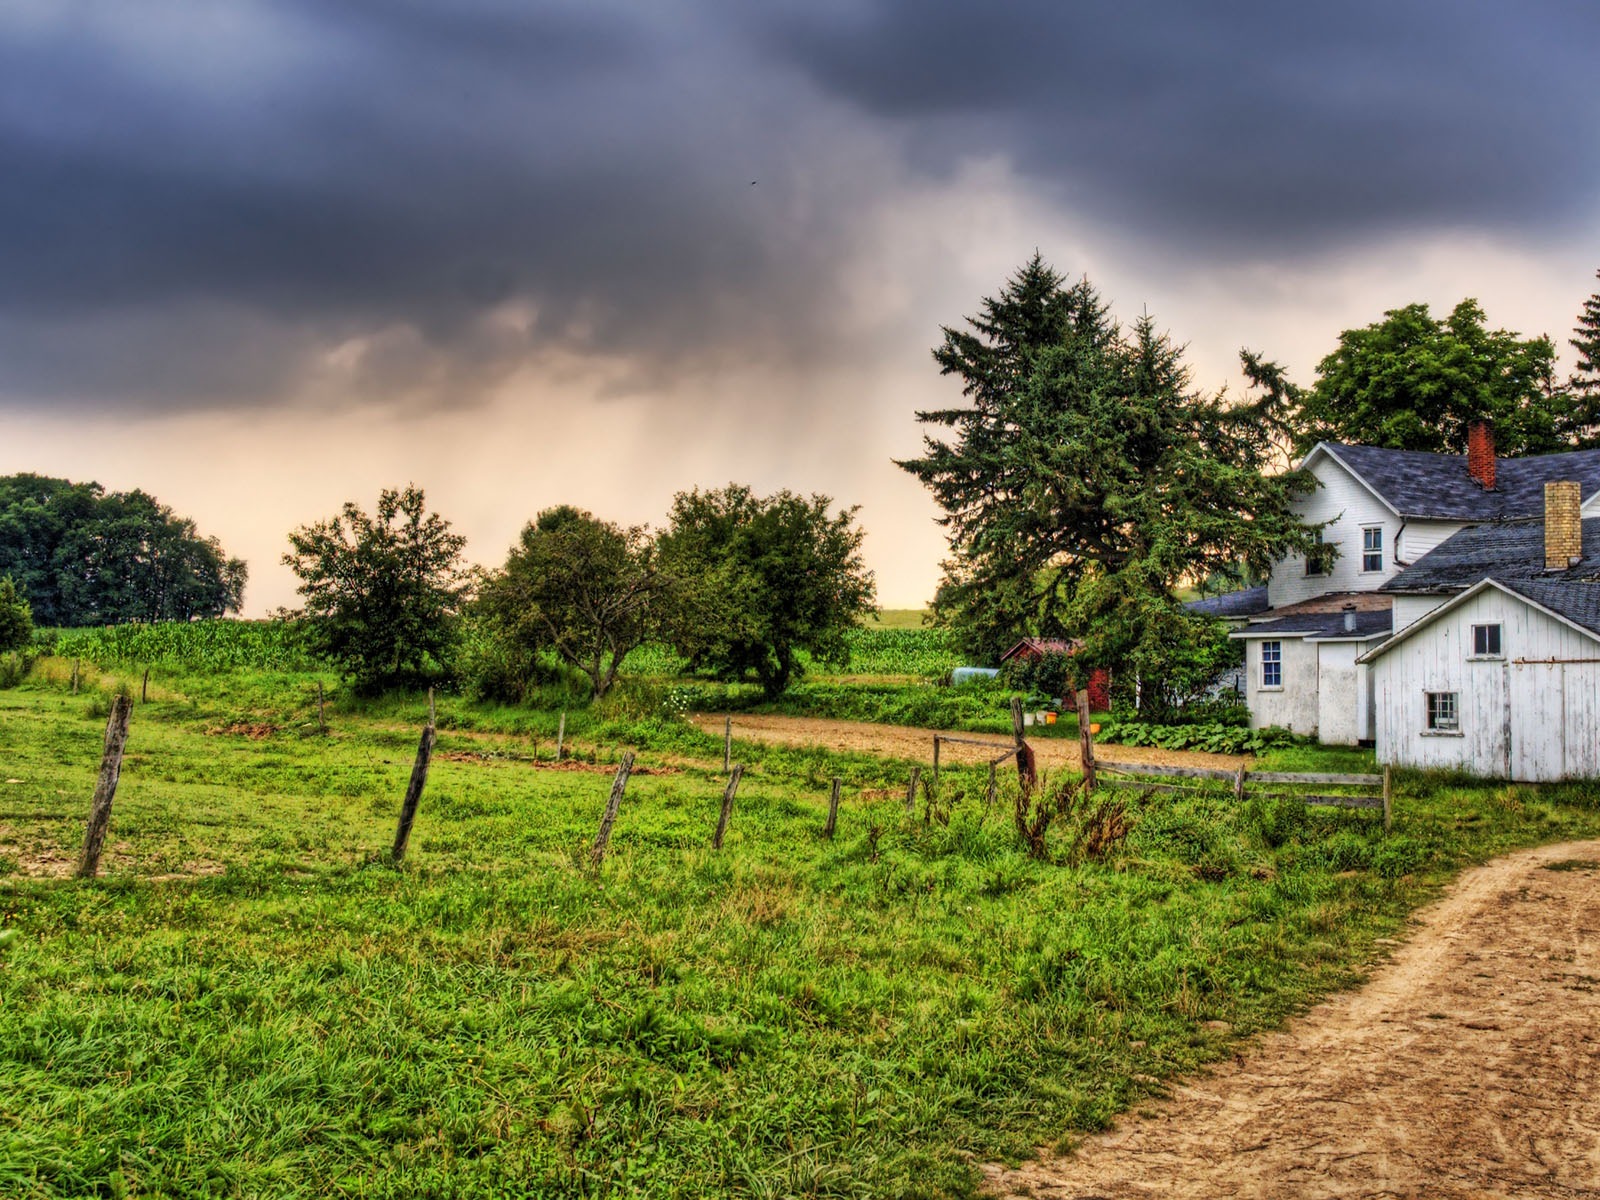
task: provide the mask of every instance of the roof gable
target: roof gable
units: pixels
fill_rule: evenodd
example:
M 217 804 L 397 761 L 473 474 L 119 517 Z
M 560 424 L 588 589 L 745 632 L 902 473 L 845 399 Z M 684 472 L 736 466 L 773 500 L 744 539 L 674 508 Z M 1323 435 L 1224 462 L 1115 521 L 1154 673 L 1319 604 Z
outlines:
M 1585 502 L 1600 492 L 1600 448 L 1496 461 L 1496 488 L 1486 491 L 1468 473 L 1465 455 L 1401 450 L 1335 443 L 1319 443 L 1301 464 L 1310 468 L 1320 451 L 1337 461 L 1401 518 L 1469 521 L 1504 520 L 1541 515 L 1543 508 L 1543 486 L 1547 481 L 1578 480 Z
M 1557 621 L 1600 643 L 1600 584 L 1572 582 L 1549 582 L 1525 580 L 1505 581 L 1489 577 L 1425 614 L 1373 649 L 1361 655 L 1356 661 L 1363 663 L 1374 661 L 1483 592 L 1491 588 L 1520 599 Z

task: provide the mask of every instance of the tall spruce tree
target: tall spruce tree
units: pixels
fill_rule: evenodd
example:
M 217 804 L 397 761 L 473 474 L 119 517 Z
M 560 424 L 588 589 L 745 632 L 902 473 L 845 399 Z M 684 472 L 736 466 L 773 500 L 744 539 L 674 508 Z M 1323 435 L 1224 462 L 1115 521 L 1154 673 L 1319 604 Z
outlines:
M 1600 291 L 1585 300 L 1569 343 L 1578 353 L 1577 369 L 1569 378 L 1569 388 L 1578 406 L 1588 442 L 1592 444 L 1600 439 Z M 1600 270 L 1595 275 L 1600 279 Z
M 924 456 L 898 463 L 929 487 L 942 510 L 951 548 L 935 612 L 958 631 L 969 653 L 989 655 L 1024 634 L 1081 638 L 1081 666 L 1116 665 L 1141 657 L 1152 637 L 1171 643 L 1174 623 L 1188 620 L 1173 598 L 1179 582 L 1246 565 L 1263 573 L 1285 551 L 1310 549 L 1312 534 L 1289 509 L 1293 493 L 1314 484 L 1298 473 L 1267 475 L 1273 456 L 1273 414 L 1263 404 L 1231 404 L 1193 392 L 1180 350 L 1145 315 L 1125 332 L 1088 281 L 1069 283 L 1036 254 L 961 328 L 947 328 L 934 356 L 943 373 L 961 378 L 968 405 L 917 412 L 918 421 L 950 436 L 924 435 Z

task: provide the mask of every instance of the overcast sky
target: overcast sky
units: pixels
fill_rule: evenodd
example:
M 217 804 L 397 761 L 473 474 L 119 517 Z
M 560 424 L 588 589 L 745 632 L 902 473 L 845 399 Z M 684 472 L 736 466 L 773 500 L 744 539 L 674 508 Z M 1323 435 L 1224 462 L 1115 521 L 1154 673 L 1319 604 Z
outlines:
M 799 1 L 263 0 L 5 0 L 0 5 L 0 474 L 26 470 L 149 490 L 251 562 L 247 613 L 294 603 L 293 578 L 278 563 L 288 529 L 413 480 L 468 539 L 473 559 L 496 563 L 537 510 L 567 501 L 622 522 L 659 522 L 676 490 L 740 481 L 859 503 L 884 604 L 918 606 L 932 594 L 944 543 L 925 492 L 890 461 L 920 447 L 913 410 L 952 399 L 929 350 L 1037 248 L 1060 271 L 1091 278 L 1125 321 L 1146 310 L 1188 350 L 1197 386 L 1238 388 L 1238 349 L 1260 349 L 1306 383 L 1341 331 L 1418 299 L 1443 310 L 1470 294 L 1497 326 L 1565 340 L 1600 267 L 1600 6 L 1589 0 L 1338 3 Z

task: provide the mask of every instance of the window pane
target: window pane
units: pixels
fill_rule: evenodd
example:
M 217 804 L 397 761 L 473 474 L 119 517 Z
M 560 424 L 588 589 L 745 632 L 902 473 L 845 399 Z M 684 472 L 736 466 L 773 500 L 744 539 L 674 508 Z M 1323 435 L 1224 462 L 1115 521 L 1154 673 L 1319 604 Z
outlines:
M 1473 656 L 1498 657 L 1501 653 L 1501 625 L 1497 624 L 1473 625 Z
M 1282 686 L 1281 661 L 1281 643 L 1274 641 L 1263 641 L 1262 646 L 1262 687 L 1278 687 Z
M 1426 693 L 1427 711 L 1427 728 L 1437 730 L 1453 730 L 1458 728 L 1457 709 L 1458 693 Z
M 1362 571 L 1381 571 L 1383 566 L 1382 542 L 1383 532 L 1381 527 L 1363 528 L 1363 548 Z

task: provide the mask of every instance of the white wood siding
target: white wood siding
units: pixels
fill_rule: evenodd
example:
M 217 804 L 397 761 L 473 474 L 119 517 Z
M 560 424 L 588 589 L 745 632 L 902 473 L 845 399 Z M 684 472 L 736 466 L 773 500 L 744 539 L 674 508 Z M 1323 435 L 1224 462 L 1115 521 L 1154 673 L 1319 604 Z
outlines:
M 1600 658 L 1600 642 L 1550 617 L 1520 599 L 1490 587 L 1373 662 L 1377 711 L 1377 752 L 1379 761 L 1411 766 L 1460 769 L 1484 776 L 1536 781 L 1600 776 L 1600 663 L 1537 661 Z M 1452 692 L 1458 695 L 1459 735 L 1431 734 L 1426 727 L 1427 692 Z M 1473 624 L 1501 624 L 1503 659 L 1471 659 Z
M 1407 565 L 1415 564 L 1419 559 L 1445 541 L 1453 534 L 1466 526 L 1464 522 L 1432 521 L 1413 520 L 1406 523 L 1399 535 L 1396 553 L 1398 560 Z
M 1353 745 L 1366 735 L 1361 725 L 1360 685 L 1367 668 L 1356 665 L 1356 655 L 1367 647 L 1357 642 L 1316 643 L 1319 661 L 1318 696 L 1318 738 L 1321 743 Z
M 1274 609 L 1328 593 L 1376 589 L 1395 574 L 1395 540 L 1402 523 L 1361 482 L 1331 458 L 1321 454 L 1311 468 L 1324 486 L 1294 502 L 1294 511 L 1307 523 L 1333 522 L 1323 530 L 1324 543 L 1339 546 L 1339 556 L 1328 572 L 1319 576 L 1306 576 L 1304 556 L 1290 555 L 1274 566 L 1268 585 L 1269 602 Z M 1383 570 L 1375 572 L 1362 572 L 1363 526 L 1380 526 L 1383 530 Z
M 1392 608 L 1392 630 L 1397 633 L 1455 597 L 1447 595 L 1395 595 Z
M 1285 637 L 1280 639 L 1250 639 L 1246 641 L 1246 696 L 1252 728 L 1279 726 L 1307 736 L 1317 733 L 1318 707 L 1318 655 L 1316 644 L 1307 645 L 1300 637 Z M 1261 685 L 1261 649 L 1264 640 L 1276 640 L 1281 647 L 1282 687 L 1278 689 L 1263 689 Z

